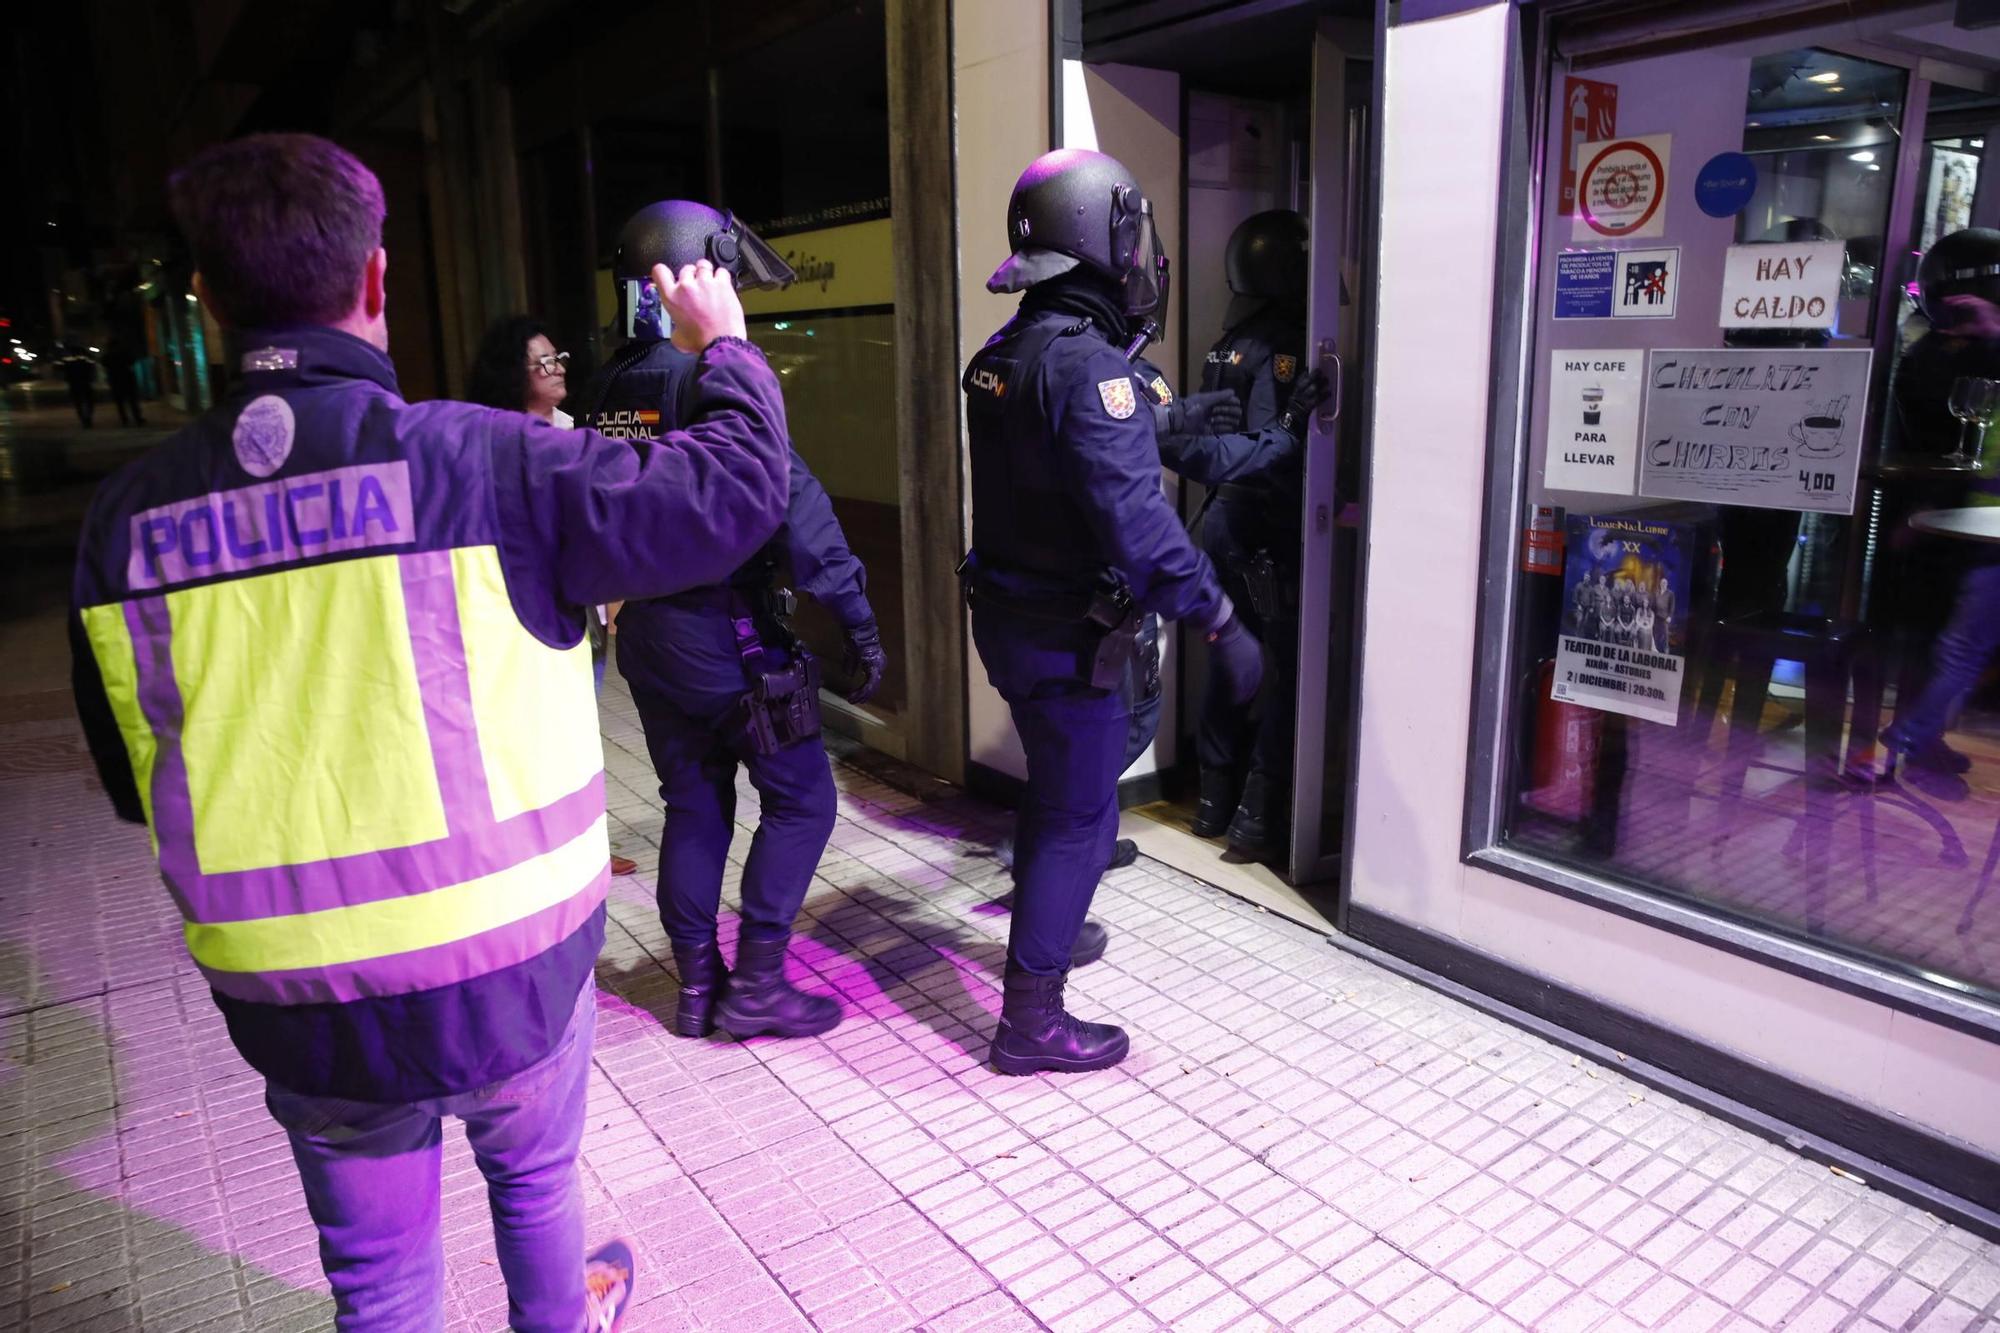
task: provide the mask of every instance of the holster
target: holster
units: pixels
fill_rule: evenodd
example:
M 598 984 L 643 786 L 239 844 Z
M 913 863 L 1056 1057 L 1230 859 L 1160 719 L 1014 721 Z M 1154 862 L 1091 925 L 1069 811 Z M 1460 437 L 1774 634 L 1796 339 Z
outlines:
M 738 701 L 745 738 L 753 753 L 767 756 L 821 732 L 820 693 L 821 675 L 819 662 L 800 648 L 790 666 L 781 671 L 764 673 Z
M 797 604 L 789 589 L 748 594 L 732 590 L 731 616 L 739 655 L 749 688 L 739 697 L 737 709 L 745 741 L 753 753 L 767 756 L 821 732 L 820 664 L 790 633 L 788 618 Z M 789 665 L 776 671 L 768 668 L 768 655 L 757 624 L 760 612 L 789 639 Z M 761 604 L 753 607 L 752 596 Z
M 1119 690 L 1125 687 L 1127 669 L 1132 660 L 1145 614 L 1135 604 L 1129 587 L 1108 580 L 1087 594 L 1035 597 L 1017 595 L 995 587 L 981 573 L 976 559 L 970 552 L 957 568 L 968 606 L 988 605 L 1014 615 L 1055 624 L 1089 625 L 1100 634 L 1094 649 L 1087 681 L 1094 689 Z
M 1125 687 L 1127 671 L 1136 649 L 1144 615 L 1134 602 L 1129 589 L 1121 584 L 1098 592 L 1092 598 L 1086 620 L 1103 630 L 1093 657 L 1089 684 L 1095 689 L 1119 690 Z
M 1298 606 L 1298 586 L 1294 570 L 1278 562 L 1267 549 L 1260 549 L 1247 558 L 1231 562 L 1233 570 L 1242 580 L 1253 610 L 1263 623 L 1287 622 L 1296 618 Z

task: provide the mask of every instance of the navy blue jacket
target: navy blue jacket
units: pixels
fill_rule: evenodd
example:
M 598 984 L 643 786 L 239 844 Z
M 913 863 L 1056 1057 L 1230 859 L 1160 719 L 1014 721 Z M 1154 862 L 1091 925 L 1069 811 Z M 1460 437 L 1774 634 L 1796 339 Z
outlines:
M 973 358 L 965 377 L 973 488 L 973 552 L 981 573 L 1021 594 L 1086 590 L 1107 572 L 1128 586 L 1140 608 L 1207 633 L 1228 619 L 1232 609 L 1206 556 L 1192 544 L 1161 488 L 1159 451 L 1146 390 L 1152 377 L 1141 378 L 1103 331 L 1088 318 L 1026 304 Z
M 1207 354 L 1202 375 L 1202 391 L 1229 389 L 1237 395 L 1245 416 L 1241 434 L 1231 438 L 1228 455 L 1249 462 L 1220 480 L 1255 479 L 1294 485 L 1303 461 L 1297 440 L 1279 424 L 1295 383 L 1309 370 L 1304 361 L 1305 331 L 1302 316 L 1295 310 L 1266 301 L 1234 320 Z
M 415 556 L 493 547 L 518 625 L 547 646 L 570 649 L 584 636 L 586 606 L 618 598 L 658 596 L 719 579 L 768 540 L 782 514 L 786 428 L 779 384 L 757 350 L 738 339 L 720 340 L 700 356 L 691 394 L 698 410 L 691 430 L 636 446 L 515 413 L 455 402 L 404 403 L 389 358 L 374 346 L 330 327 L 244 331 L 244 371 L 215 408 L 101 484 L 84 524 L 72 594 L 75 609 L 124 603 L 139 618 L 150 603 L 167 619 L 173 593 L 270 569 L 320 566 L 370 555 Z M 270 1003 L 216 992 L 232 1038 L 252 1067 L 289 1090 L 373 1102 L 409 1102 L 491 1085 L 544 1058 L 565 1026 L 603 943 L 604 908 L 525 960 L 446 985 L 325 1003 Z M 100 664 L 72 611 L 76 704 L 102 783 L 121 817 L 146 817 Z M 180 727 L 201 694 L 201 678 L 171 675 L 151 723 L 165 753 L 180 754 Z M 147 765 L 154 820 L 193 820 L 185 758 Z M 399 874 L 397 855 L 422 874 L 420 847 L 349 858 L 354 883 Z M 380 510 L 342 499 L 342 474 L 399 478 Z M 237 624 L 253 652 L 266 640 L 294 644 L 318 622 L 303 612 L 298 624 Z M 375 646 L 365 640 L 353 654 L 332 654 L 326 673 L 365 672 Z M 179 512 L 191 539 L 168 544 L 146 515 Z M 460 652 L 456 634 L 422 629 L 413 605 L 409 632 L 452 643 L 429 653 Z M 602 818 L 601 778 L 569 817 Z M 489 801 L 452 819 L 501 819 Z M 200 702 L 204 717 L 226 716 L 229 700 Z M 237 735 L 244 748 L 272 743 L 260 735 Z
M 1254 433 L 1200 434 L 1189 432 L 1158 435 L 1161 462 L 1181 477 L 1211 487 L 1253 475 L 1291 459 L 1301 446 L 1291 432 L 1274 426 Z M 1150 401 L 1170 406 L 1175 398 L 1162 371 L 1143 358 L 1134 364 L 1134 378 Z
M 758 587 L 769 582 L 774 564 L 788 565 L 794 587 L 820 603 L 848 630 L 873 622 L 875 616 L 866 595 L 866 570 L 850 551 L 827 494 L 794 447 L 789 449 L 789 501 L 785 518 L 769 545 L 719 583 Z M 663 340 L 628 344 L 590 381 L 581 399 L 584 411 L 579 424 L 618 438 L 643 439 L 684 427 L 696 407 L 693 395 L 699 358 Z M 642 606 L 628 606 L 620 615 L 637 621 L 650 613 Z

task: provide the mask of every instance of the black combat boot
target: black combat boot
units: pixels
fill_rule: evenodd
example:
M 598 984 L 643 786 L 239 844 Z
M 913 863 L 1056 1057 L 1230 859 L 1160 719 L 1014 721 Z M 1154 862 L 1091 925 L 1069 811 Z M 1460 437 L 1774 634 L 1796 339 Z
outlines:
M 674 943 L 673 951 L 680 982 L 674 1028 L 675 1034 L 686 1037 L 704 1037 L 714 1029 L 713 1010 L 723 986 L 725 971 L 722 957 L 714 937 L 693 948 Z
M 1113 1025 L 1084 1022 L 1067 1013 L 1062 1004 L 1067 972 L 1050 977 L 1030 974 L 1009 963 L 1005 974 L 1002 1013 L 990 1051 L 991 1064 L 1002 1074 L 1023 1075 L 1039 1072 L 1079 1072 L 1109 1067 L 1121 1061 L 1129 1051 L 1129 1038 L 1123 1029 Z
M 1263 773 L 1253 771 L 1246 780 L 1240 802 L 1228 827 L 1228 847 L 1231 852 L 1256 860 L 1263 860 L 1270 854 L 1283 821 L 1275 807 L 1277 792 Z
M 795 1037 L 818 1035 L 836 1027 L 843 1017 L 840 1004 L 832 997 L 799 991 L 786 980 L 784 965 L 791 932 L 745 927 L 739 939 L 735 966 L 727 979 L 716 1014 L 716 1026 L 740 1039 L 760 1035 Z
M 1200 775 L 1199 800 L 1191 831 L 1196 837 L 1209 838 L 1220 836 L 1228 830 L 1237 805 L 1238 791 L 1235 775 L 1227 770 L 1203 769 Z
M 1134 840 L 1125 838 L 1115 840 L 1112 857 L 1107 868 L 1113 870 L 1130 866 L 1136 862 L 1138 855 L 1138 849 Z

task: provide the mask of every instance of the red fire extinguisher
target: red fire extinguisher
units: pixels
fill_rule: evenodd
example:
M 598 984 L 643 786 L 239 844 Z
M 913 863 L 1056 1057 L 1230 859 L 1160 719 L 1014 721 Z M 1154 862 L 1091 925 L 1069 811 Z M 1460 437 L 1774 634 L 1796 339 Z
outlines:
M 1603 734 L 1603 716 L 1599 711 L 1552 698 L 1555 663 L 1552 659 L 1543 661 L 1536 679 L 1534 739 L 1530 765 L 1530 780 L 1521 797 L 1524 805 L 1541 813 L 1571 822 L 1581 821 L 1591 807 Z

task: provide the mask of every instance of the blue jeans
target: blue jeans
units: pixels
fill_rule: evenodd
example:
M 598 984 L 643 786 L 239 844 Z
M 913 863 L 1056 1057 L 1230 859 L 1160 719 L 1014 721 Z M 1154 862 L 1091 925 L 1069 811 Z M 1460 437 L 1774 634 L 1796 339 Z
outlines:
M 1896 718 L 1884 738 L 1898 750 L 1922 750 L 1940 741 L 1962 699 L 1974 688 L 2000 645 L 2000 563 L 1979 563 L 1964 570 L 1949 621 L 1935 642 L 1929 676 L 1910 704 L 1899 705 Z
M 410 1104 L 375 1104 L 299 1095 L 268 1084 L 266 1105 L 288 1133 L 320 1241 L 321 1259 L 336 1301 L 336 1328 L 343 1333 L 434 1333 L 444 1327 L 445 1266 L 440 1227 L 441 1117 L 459 1117 L 487 1185 L 500 1267 L 508 1288 L 510 1327 L 534 1333 L 575 1333 L 584 1328 L 584 1206 L 576 1164 L 583 1128 L 595 1015 L 595 985 L 586 982 L 566 1031 L 552 1052 L 536 1065 L 498 1084 L 441 1099 Z

